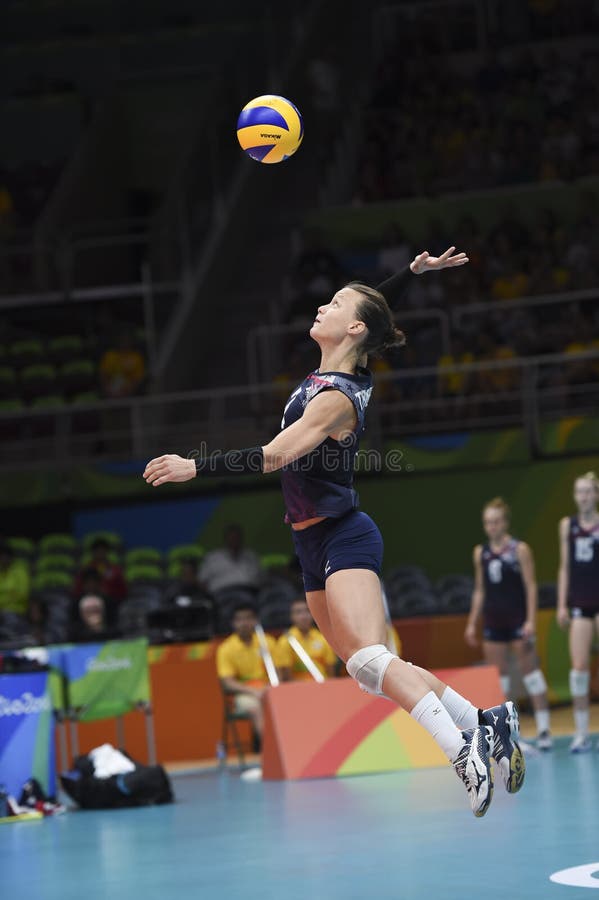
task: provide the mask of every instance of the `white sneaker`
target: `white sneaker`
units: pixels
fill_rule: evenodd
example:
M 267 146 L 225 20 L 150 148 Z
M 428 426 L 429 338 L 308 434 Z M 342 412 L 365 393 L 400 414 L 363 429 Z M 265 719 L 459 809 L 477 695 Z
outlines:
M 592 749 L 592 743 L 590 738 L 588 735 L 576 734 L 571 743 L 568 751 L 573 754 L 580 754 L 588 752 Z
M 472 810 L 476 817 L 484 816 L 491 803 L 493 792 L 493 778 L 490 759 L 490 754 L 493 743 L 493 729 L 487 725 L 461 732 L 465 743 L 453 763 L 455 771 L 466 787 L 469 797 Z
M 537 735 L 536 742 L 536 747 L 540 750 L 546 752 L 553 750 L 553 739 L 551 734 L 549 730 L 545 730 Z

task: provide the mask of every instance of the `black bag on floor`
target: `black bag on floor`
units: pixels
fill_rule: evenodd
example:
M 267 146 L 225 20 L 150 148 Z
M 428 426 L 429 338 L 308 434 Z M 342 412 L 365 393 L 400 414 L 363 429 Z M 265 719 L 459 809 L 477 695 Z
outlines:
M 174 798 L 170 781 L 166 772 L 161 765 L 148 766 L 140 764 L 133 760 L 135 771 L 106 778 L 95 778 L 92 761 L 86 756 L 76 758 L 73 771 L 60 776 L 61 785 L 70 798 L 84 809 L 93 809 L 124 808 L 164 804 L 173 802 Z

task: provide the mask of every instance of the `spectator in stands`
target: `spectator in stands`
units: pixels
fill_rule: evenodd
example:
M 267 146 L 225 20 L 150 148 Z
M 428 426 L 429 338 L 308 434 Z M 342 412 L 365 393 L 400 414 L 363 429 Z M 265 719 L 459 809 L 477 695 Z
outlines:
M 100 374 L 102 390 L 106 397 L 117 398 L 127 397 L 138 393 L 145 377 L 145 363 L 143 355 L 134 346 L 129 331 L 123 330 L 119 335 L 116 346 L 104 353 L 100 361 Z
M 248 603 L 241 603 L 235 609 L 232 620 L 232 634 L 220 644 L 217 650 L 216 660 L 217 674 L 224 692 L 233 696 L 234 709 L 236 713 L 249 715 L 256 735 L 261 738 L 263 727 L 262 699 L 269 683 L 266 670 L 260 652 L 260 645 L 255 630 L 258 620 L 257 608 Z M 276 641 L 271 635 L 266 635 L 266 642 L 273 660 L 276 654 Z
M 16 559 L 10 545 L 3 540 L 0 544 L 0 616 L 7 613 L 12 613 L 23 617 L 27 614 L 30 592 L 30 579 L 26 564 L 22 560 Z
M 107 622 L 105 601 L 100 595 L 86 594 L 78 602 L 78 619 L 72 629 L 70 639 L 75 642 L 104 641 L 113 639 L 119 636 L 115 629 L 110 627 Z
M 474 363 L 474 356 L 466 347 L 461 338 L 455 337 L 452 341 L 452 352 L 448 354 L 443 354 L 439 359 L 437 364 L 438 372 L 437 388 L 439 396 L 447 397 L 451 396 L 456 397 L 468 393 L 471 389 L 474 374 L 466 372 L 456 372 L 448 371 L 451 366 Z
M 161 609 L 163 614 L 170 611 L 170 619 L 175 626 L 179 621 L 182 628 L 191 630 L 195 627 L 200 625 L 213 633 L 216 627 L 214 602 L 200 583 L 198 577 L 198 569 L 196 561 L 191 558 L 182 561 L 181 565 L 180 576 L 165 592 Z
M 332 649 L 315 625 L 304 597 L 299 597 L 291 603 L 290 616 L 292 625 L 288 631 L 280 637 L 277 643 L 275 660 L 282 681 L 299 680 L 311 680 L 313 677 L 298 656 L 290 643 L 289 638 L 294 638 L 306 653 L 323 676 L 328 677 L 334 677 L 337 659 Z
M 239 524 L 232 523 L 226 526 L 224 533 L 224 547 L 208 552 L 202 561 L 199 572 L 199 584 L 217 600 L 227 593 L 247 594 L 250 602 L 262 584 L 264 579 L 258 556 L 252 550 L 245 548 L 243 530 Z
M 121 567 L 110 559 L 110 544 L 102 538 L 97 538 L 91 545 L 91 558 L 88 565 L 77 574 L 73 590 L 76 599 L 80 599 L 84 593 L 98 593 L 106 600 L 108 620 L 112 623 L 115 618 L 118 604 L 126 598 L 128 591 L 127 584 Z

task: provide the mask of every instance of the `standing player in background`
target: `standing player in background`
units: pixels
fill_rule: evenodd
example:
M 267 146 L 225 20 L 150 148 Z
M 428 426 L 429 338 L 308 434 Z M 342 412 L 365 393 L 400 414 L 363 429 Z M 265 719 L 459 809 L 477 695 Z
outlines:
M 353 282 L 337 292 L 328 303 L 319 306 L 310 334 L 321 350 L 321 364 L 292 393 L 285 408 L 280 432 L 267 445 L 192 459 L 170 454 L 149 461 L 143 476 L 150 485 L 187 481 L 198 475 L 218 477 L 281 470 L 282 489 L 295 547 L 301 564 L 307 601 L 318 627 L 357 683 L 367 692 L 386 696 L 404 708 L 427 730 L 447 756 L 465 786 L 475 815 L 484 816 L 491 802 L 494 789 L 490 758 L 493 754 L 508 792 L 515 793 L 524 782 L 524 760 L 518 744 L 518 714 L 511 701 L 483 712 L 429 672 L 404 661 L 386 647 L 388 637 L 380 584 L 383 544 L 379 529 L 365 513 L 358 511 L 358 497 L 353 485 L 355 459 L 372 389 L 372 374 L 366 367 L 368 356 L 405 343 L 404 335 L 396 329 L 388 302 L 396 304 L 412 277 L 428 270 L 462 265 L 469 260 L 452 247 L 436 259 L 422 252 L 405 269 L 376 288 Z
M 509 534 L 510 510 L 502 498 L 497 497 L 487 503 L 482 510 L 483 527 L 488 538 L 487 544 L 475 546 L 473 555 L 475 580 L 471 609 L 465 633 L 466 642 L 471 646 L 477 646 L 476 628 L 482 613 L 483 627 L 483 649 L 486 662 L 499 668 L 502 688 L 506 697 L 510 696 L 509 662 L 513 652 L 533 707 L 537 731 L 537 748 L 546 751 L 551 749 L 550 717 L 546 682 L 540 667 L 534 644 L 536 627 L 537 587 L 533 554 L 529 546 Z
M 599 480 L 594 472 L 588 472 L 576 479 L 574 486 L 574 499 L 578 515 L 562 518 L 559 524 L 560 556 L 557 615 L 559 626 L 565 629 L 569 626 L 569 646 L 571 663 L 570 678 L 570 690 L 573 702 L 575 734 L 570 747 L 572 754 L 590 751 L 589 721 L 590 653 L 595 632 L 599 633 L 599 515 L 597 508 L 599 497 Z

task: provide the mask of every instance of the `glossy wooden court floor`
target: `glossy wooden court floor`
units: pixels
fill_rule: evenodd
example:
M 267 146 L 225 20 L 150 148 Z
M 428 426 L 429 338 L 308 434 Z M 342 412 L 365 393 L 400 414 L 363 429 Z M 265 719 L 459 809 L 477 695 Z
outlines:
M 587 873 L 584 879 L 599 891 L 599 752 L 573 758 L 567 753 L 567 738 L 560 738 L 553 753 L 528 759 L 527 781 L 520 795 L 507 796 L 499 784 L 488 816 L 478 821 L 471 814 L 463 788 L 450 768 L 299 783 L 245 783 L 234 770 L 174 776 L 177 803 L 166 807 L 114 812 L 74 812 L 53 820 L 0 826 L 0 897 L 35 900 L 170 900 L 174 898 L 204 898 L 217 900 L 352 900 L 356 898 L 444 898 L 562 900 L 590 897 L 589 889 L 550 882 L 552 872 L 596 863 L 597 878 Z M 583 878 L 580 870 L 565 880 Z

